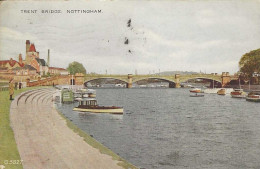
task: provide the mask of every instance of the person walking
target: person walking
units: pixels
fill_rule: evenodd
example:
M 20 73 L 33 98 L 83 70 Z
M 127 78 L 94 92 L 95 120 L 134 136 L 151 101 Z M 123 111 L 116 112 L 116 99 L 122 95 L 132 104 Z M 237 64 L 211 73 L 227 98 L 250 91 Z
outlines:
M 14 91 L 14 87 L 13 80 L 12 78 L 9 82 L 9 90 L 10 100 L 13 100 L 12 95 L 13 97 Z

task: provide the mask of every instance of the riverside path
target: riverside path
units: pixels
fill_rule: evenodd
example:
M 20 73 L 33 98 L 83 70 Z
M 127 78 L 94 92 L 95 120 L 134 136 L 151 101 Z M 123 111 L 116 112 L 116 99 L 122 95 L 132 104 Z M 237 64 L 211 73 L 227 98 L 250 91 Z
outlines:
M 15 138 L 21 158 L 23 161 L 23 169 L 80 169 L 122 169 L 122 167 L 118 165 L 119 161 L 115 160 L 110 156 L 102 153 L 97 149 L 91 146 L 87 143 L 77 134 L 68 127 L 65 120 L 58 113 L 52 103 L 52 95 L 56 89 L 47 88 L 43 89 L 33 90 L 24 93 L 15 98 L 11 105 L 10 114 L 11 125 L 15 134 Z

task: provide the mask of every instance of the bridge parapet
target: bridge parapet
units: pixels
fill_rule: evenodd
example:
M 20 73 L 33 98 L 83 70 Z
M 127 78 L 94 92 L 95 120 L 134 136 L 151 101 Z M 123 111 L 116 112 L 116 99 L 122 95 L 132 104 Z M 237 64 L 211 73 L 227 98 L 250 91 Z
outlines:
M 84 82 L 88 82 L 93 80 L 102 79 L 116 79 L 122 81 L 126 83 L 128 83 L 128 75 L 99 75 L 101 74 L 94 75 L 92 74 L 88 74 L 84 76 Z
M 54 85 L 63 84 L 69 84 L 69 79 L 70 79 L 68 75 L 59 75 L 61 76 L 56 76 L 44 78 L 38 78 L 38 80 L 30 81 L 30 79 L 27 79 L 27 87 L 38 86 L 50 86 L 54 84 Z
M 169 76 L 158 76 L 160 75 L 153 76 L 149 76 L 143 75 L 145 76 L 139 75 L 134 75 L 133 78 L 133 82 L 136 82 L 141 80 L 150 79 L 159 79 L 164 80 L 170 82 L 174 82 L 175 84 L 175 75 Z
M 191 79 L 208 79 L 220 82 L 221 84 L 222 80 L 222 76 L 221 75 L 211 74 L 192 74 L 190 75 L 181 75 L 180 78 L 180 82 L 185 82 Z
M 116 79 L 121 81 L 127 83 L 127 87 L 130 88 L 132 87 L 132 83 L 139 82 L 137 81 L 148 79 L 159 79 L 167 81 L 173 85 L 170 85 L 176 87 L 176 79 L 175 75 L 140 75 L 134 75 L 130 74 L 126 75 L 110 75 L 92 74 L 88 74 L 84 76 L 84 81 L 87 82 L 98 79 Z
M 222 86 L 229 82 L 232 77 L 230 76 L 228 72 L 223 73 L 225 74 L 219 75 L 215 73 L 211 74 L 201 74 L 181 75 L 177 74 L 169 75 L 134 75 L 130 74 L 126 75 L 117 75 L 119 74 L 114 75 L 110 74 L 111 75 L 93 74 L 88 74 L 84 76 L 84 82 L 87 82 L 98 79 L 109 79 L 107 78 L 120 80 L 123 82 L 127 83 L 128 88 L 131 88 L 133 83 L 143 80 L 148 79 L 159 79 L 167 81 L 170 85 L 168 86 L 173 87 L 180 87 L 180 83 L 185 82 L 191 79 L 207 79 L 216 81 L 222 84 Z

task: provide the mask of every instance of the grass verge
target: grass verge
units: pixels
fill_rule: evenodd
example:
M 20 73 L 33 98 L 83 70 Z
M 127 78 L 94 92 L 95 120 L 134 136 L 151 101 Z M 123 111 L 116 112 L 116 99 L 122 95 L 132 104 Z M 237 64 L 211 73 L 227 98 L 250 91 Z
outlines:
M 21 160 L 20 157 L 15 140 L 13 131 L 11 127 L 10 126 L 10 106 L 11 102 L 9 99 L 9 91 L 0 91 L 0 166 L 3 165 L 5 166 L 5 169 L 22 169 L 23 167 L 20 160 Z M 23 92 L 34 89 L 41 88 L 43 87 L 31 87 L 29 88 L 23 88 L 19 90 L 15 90 L 14 97 L 18 95 Z M 10 164 L 5 164 L 8 162 Z
M 137 167 L 131 164 L 124 159 L 119 156 L 116 154 L 111 150 L 100 143 L 93 138 L 89 135 L 83 131 L 74 124 L 64 116 L 61 112 L 57 110 L 61 116 L 65 119 L 68 127 L 70 128 L 76 133 L 80 136 L 83 137 L 84 141 L 93 147 L 98 149 L 102 154 L 106 154 L 110 156 L 115 160 L 119 161 L 118 165 L 121 166 L 126 169 L 138 169 Z

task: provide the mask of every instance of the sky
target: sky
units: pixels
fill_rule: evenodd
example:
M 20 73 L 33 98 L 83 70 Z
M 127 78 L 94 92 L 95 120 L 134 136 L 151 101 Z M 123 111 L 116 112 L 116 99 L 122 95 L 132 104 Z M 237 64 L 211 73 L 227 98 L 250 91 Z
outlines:
M 238 63 L 242 55 L 253 50 L 260 48 L 260 0 L 242 1 L 201 1 L 147 1 L 80 1 L 30 2 L 26 1 L 18 2 L 1 2 L 0 9 L 0 59 L 17 59 L 20 52 L 25 58 L 25 41 L 29 40 L 36 45 L 36 50 L 40 52 L 40 58 L 47 59 L 47 50 L 50 49 L 50 62 L 51 66 L 66 68 L 70 62 L 77 61 L 83 64 L 88 72 L 115 74 L 127 74 L 131 73 L 146 74 L 167 71 L 190 71 L 212 73 L 230 72 L 232 74 L 239 70 Z M 67 13 L 67 10 L 101 10 L 101 13 Z M 62 13 L 42 13 L 41 10 L 60 10 Z M 25 13 L 20 10 L 37 10 L 37 13 Z M 131 26 L 126 25 L 131 18 Z M 124 43 L 128 38 L 128 44 Z

